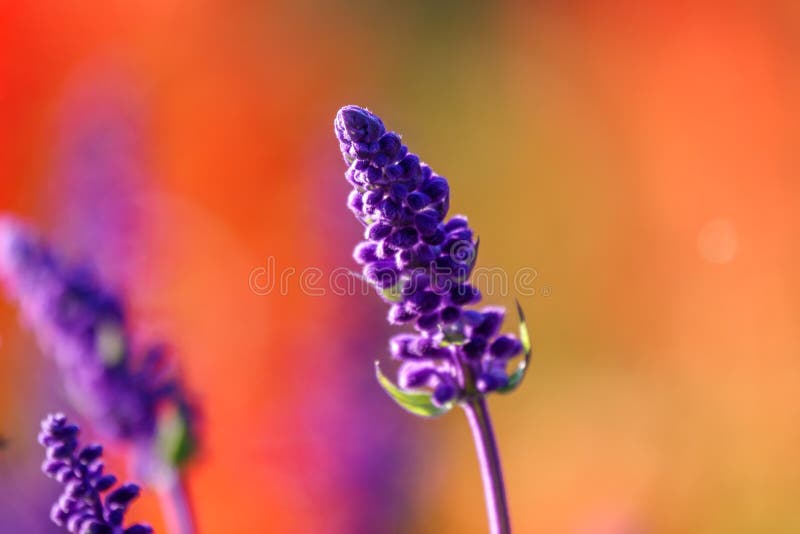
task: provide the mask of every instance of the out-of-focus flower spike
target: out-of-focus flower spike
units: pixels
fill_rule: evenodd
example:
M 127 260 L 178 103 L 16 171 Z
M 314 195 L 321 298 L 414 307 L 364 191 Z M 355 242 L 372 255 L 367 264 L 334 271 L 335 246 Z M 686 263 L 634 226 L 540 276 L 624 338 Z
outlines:
M 54 358 L 60 368 L 67 390 L 75 404 L 100 431 L 113 438 L 125 440 L 142 447 L 151 447 L 159 439 L 160 415 L 170 407 L 177 407 L 184 420 L 184 440 L 195 440 L 194 419 L 186 394 L 176 376 L 169 371 L 163 345 L 153 345 L 143 351 L 134 349 L 133 338 L 122 298 L 104 286 L 98 274 L 85 264 L 67 262 L 25 224 L 9 216 L 0 215 L 0 277 L 9 295 L 17 301 L 28 326 L 33 330 L 44 349 Z M 171 461 L 180 460 L 180 464 L 168 463 L 173 468 L 178 468 L 191 454 L 173 455 Z M 196 449 L 193 444 L 182 448 L 187 451 Z

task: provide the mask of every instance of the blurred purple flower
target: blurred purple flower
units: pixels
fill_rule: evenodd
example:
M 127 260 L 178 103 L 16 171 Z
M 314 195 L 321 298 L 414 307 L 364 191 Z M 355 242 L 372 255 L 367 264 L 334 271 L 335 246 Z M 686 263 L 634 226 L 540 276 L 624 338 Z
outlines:
M 153 532 L 152 528 L 143 524 L 136 524 L 126 528 L 122 526 L 127 508 L 139 495 L 139 487 L 134 484 L 123 484 L 109 492 L 118 480 L 114 475 L 104 473 L 104 465 L 102 461 L 102 447 L 98 445 L 88 445 L 80 449 L 78 441 L 79 427 L 69 423 L 63 414 L 50 414 L 42 423 L 38 440 L 47 450 L 47 457 L 42 466 L 43 473 L 65 485 L 62 495 L 53 506 L 50 514 L 52 521 L 75 534 L 149 534 Z
M 170 371 L 164 347 L 156 345 L 148 347 L 135 360 L 130 330 L 122 300 L 103 285 L 95 272 L 86 265 L 68 263 L 23 224 L 11 217 L 1 217 L 0 222 L 0 279 L 4 282 L 10 296 L 18 301 L 24 318 L 46 352 L 52 355 L 61 370 L 68 393 L 82 413 L 102 432 L 114 438 L 126 440 L 149 447 L 159 435 L 162 409 L 169 406 L 181 416 L 184 434 L 182 457 L 167 458 L 175 466 L 187 457 L 186 444 L 191 441 L 193 414 L 181 385 Z

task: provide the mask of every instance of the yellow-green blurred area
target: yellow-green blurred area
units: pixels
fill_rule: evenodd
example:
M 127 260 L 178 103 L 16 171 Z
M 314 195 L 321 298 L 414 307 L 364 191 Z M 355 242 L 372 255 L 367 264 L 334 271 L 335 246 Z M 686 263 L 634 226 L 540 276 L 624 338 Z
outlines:
M 311 296 L 292 283 L 287 294 L 256 295 L 248 286 L 249 273 L 273 256 L 279 268 L 355 266 L 349 255 L 361 232 L 345 205 L 348 188 L 331 121 L 345 103 L 367 106 L 451 184 L 452 213 L 465 213 L 481 238 L 479 265 L 502 268 L 509 275 L 509 290 L 490 292 L 485 300 L 512 308 L 516 295 L 526 311 L 534 342 L 534 363 L 520 391 L 490 399 L 516 533 L 800 533 L 800 251 L 800 4 L 791 0 L 753 3 L 593 1 L 555 2 L 229 2 L 168 0 L 135 2 L 7 2 L 0 5 L 0 209 L 22 215 L 51 235 L 68 221 L 71 177 L 62 171 L 74 123 L 110 100 L 136 128 L 139 224 L 123 251 L 135 268 L 126 283 L 138 323 L 170 340 L 204 411 L 205 451 L 189 480 L 202 532 L 347 532 L 365 496 L 341 485 L 360 459 L 331 453 L 328 442 L 345 439 L 351 427 L 325 424 L 336 410 L 396 437 L 408 468 L 370 465 L 375 480 L 390 476 L 407 500 L 385 516 L 385 532 L 485 532 L 485 516 L 478 465 L 462 413 L 427 422 L 400 412 L 372 381 L 373 359 L 388 352 L 385 308 L 376 296 Z M 40 477 L 34 427 L 50 406 L 32 399 L 48 384 L 59 387 L 48 360 L 19 325 L 13 306 L 0 305 L 0 431 L 14 446 L 0 451 L 0 469 L 18 461 L 35 466 L 30 475 L 15 470 L 15 480 Z M 353 383 L 363 384 L 360 403 L 387 408 L 372 420 L 356 405 L 338 408 Z M 146 494 L 134 515 L 161 526 L 155 499 Z M 522 292 L 512 282 L 520 271 L 535 274 Z M 81 250 L 80 231 L 64 247 Z M 48 508 L 24 514 L 42 517 L 46 533 Z M 14 491 L 1 476 L 0 492 Z

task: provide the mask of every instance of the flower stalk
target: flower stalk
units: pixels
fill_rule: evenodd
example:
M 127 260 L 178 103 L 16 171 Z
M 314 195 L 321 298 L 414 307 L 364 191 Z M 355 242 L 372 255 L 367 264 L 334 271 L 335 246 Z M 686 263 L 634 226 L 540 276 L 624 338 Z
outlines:
M 519 337 L 501 332 L 506 309 L 490 306 L 473 309 L 482 299 L 481 293 L 469 280 L 477 258 L 479 242 L 467 218 L 461 215 L 448 216 L 450 201 L 450 183 L 406 148 L 398 134 L 387 130 L 379 117 L 359 106 L 344 106 L 337 115 L 334 128 L 347 169 L 344 175 L 353 188 L 348 199 L 348 207 L 364 227 L 363 241 L 356 246 L 353 259 L 363 266 L 363 277 L 376 288 L 379 295 L 390 307 L 387 319 L 392 325 L 409 325 L 415 330 L 393 336 L 390 341 L 390 355 L 400 363 L 396 383 L 384 375 L 376 361 L 376 376 L 380 385 L 396 403 L 411 413 L 425 417 L 437 417 L 459 405 L 465 410 L 473 434 L 484 486 L 491 534 L 510 533 L 510 522 L 498 449 L 484 397 L 493 392 L 507 393 L 516 389 L 524 378 L 531 356 L 530 338 L 521 308 L 517 305 L 520 321 Z M 511 363 L 520 353 L 525 356 L 510 370 Z
M 482 395 L 460 404 L 466 415 L 472 433 L 481 472 L 489 526 L 490 534 L 507 534 L 511 533 L 510 520 L 499 452 L 486 402 Z
M 195 531 L 195 520 L 193 511 L 189 497 L 187 486 L 183 477 L 176 475 L 168 485 L 157 493 L 161 507 L 164 514 L 168 530 L 171 534 L 193 534 Z

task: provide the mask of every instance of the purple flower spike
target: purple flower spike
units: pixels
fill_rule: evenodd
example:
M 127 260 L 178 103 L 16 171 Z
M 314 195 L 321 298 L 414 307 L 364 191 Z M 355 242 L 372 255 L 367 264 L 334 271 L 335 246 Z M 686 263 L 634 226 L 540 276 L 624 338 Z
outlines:
M 396 385 L 383 374 L 376 361 L 376 375 L 380 385 L 398 404 L 413 414 L 428 417 L 440 416 L 457 404 L 464 409 L 472 430 L 482 474 L 491 534 L 510 534 L 510 522 L 499 456 L 484 395 L 494 391 L 507 392 L 516 388 L 523 378 L 530 359 L 530 340 L 520 306 L 520 339 L 500 332 L 504 316 L 504 309 L 488 307 L 478 310 L 466 308 L 481 301 L 481 294 L 468 280 L 477 256 L 478 244 L 465 216 L 456 215 L 447 220 L 450 187 L 446 179 L 436 174 L 404 145 L 396 133 L 386 132 L 383 122 L 374 114 L 356 106 L 346 106 L 339 111 L 335 120 L 335 130 L 345 162 L 350 166 L 344 175 L 354 188 L 348 206 L 365 228 L 365 240 L 356 247 L 355 260 L 362 265 L 365 278 L 377 288 L 381 297 L 392 304 L 387 318 L 391 324 L 413 324 L 418 333 L 395 335 L 390 342 L 390 351 L 393 358 L 401 361 Z M 507 369 L 508 360 L 523 352 L 526 356 L 511 375 Z
M 98 445 L 89 445 L 79 449 L 78 437 L 79 427 L 69 423 L 63 414 L 50 414 L 42 423 L 38 440 L 47 450 L 47 457 L 42 466 L 43 473 L 65 485 L 61 496 L 52 508 L 50 516 L 53 522 L 74 534 L 150 534 L 154 530 L 146 524 L 136 524 L 123 528 L 124 516 L 130 503 L 139 496 L 139 487 L 134 484 L 122 484 L 102 498 L 116 482 L 114 475 L 104 474 L 104 465 L 102 461 L 102 447 Z
M 480 292 L 467 281 L 475 263 L 477 242 L 465 216 L 456 215 L 447 220 L 450 187 L 447 180 L 436 173 L 403 145 L 398 134 L 387 132 L 381 119 L 365 109 L 347 105 L 338 112 L 335 122 L 335 130 L 345 162 L 349 165 L 346 175 L 355 188 L 350 198 L 358 198 L 361 202 L 349 204 L 357 219 L 366 226 L 365 240 L 357 246 L 354 256 L 363 266 L 365 278 L 380 290 L 381 296 L 394 295 L 388 321 L 393 324 L 413 323 L 418 333 L 404 336 L 402 345 L 395 340 L 392 349 L 393 358 L 414 360 L 416 369 L 425 366 L 441 378 L 435 382 L 415 382 L 403 374 L 399 382 L 429 388 L 434 403 L 440 406 L 508 387 L 510 383 L 516 384 L 505 368 L 509 360 L 523 352 L 524 345 L 513 336 L 499 333 L 504 314 L 502 309 L 487 307 L 481 310 L 468 310 L 464 308 L 480 301 Z M 416 345 L 408 340 L 415 336 L 437 350 L 437 359 L 424 359 L 406 348 Z M 444 371 L 437 366 L 443 352 L 452 364 Z

